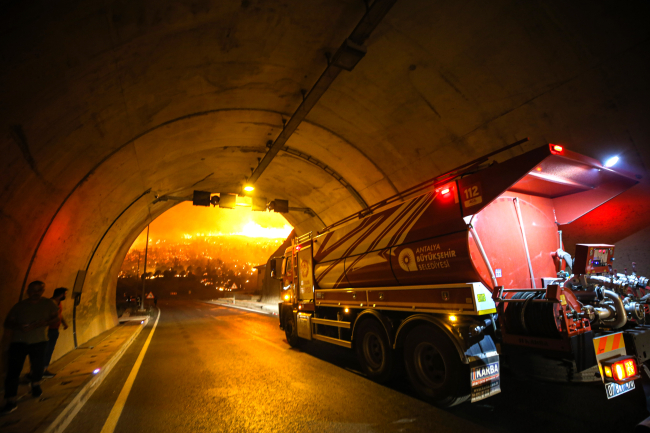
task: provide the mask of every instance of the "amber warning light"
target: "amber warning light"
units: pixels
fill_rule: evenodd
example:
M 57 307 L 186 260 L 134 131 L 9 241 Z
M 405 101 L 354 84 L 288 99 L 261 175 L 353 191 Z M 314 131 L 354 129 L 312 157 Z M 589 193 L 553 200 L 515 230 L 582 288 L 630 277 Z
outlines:
M 614 382 L 621 384 L 640 378 L 635 360 L 633 356 L 621 356 L 613 359 L 602 361 L 603 370 L 605 378 L 605 382 Z

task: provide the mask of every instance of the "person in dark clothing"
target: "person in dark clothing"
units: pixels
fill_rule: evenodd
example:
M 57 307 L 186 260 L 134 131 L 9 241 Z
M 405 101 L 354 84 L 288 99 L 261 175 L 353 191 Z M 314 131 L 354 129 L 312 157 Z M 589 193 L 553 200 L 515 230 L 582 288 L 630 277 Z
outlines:
M 48 370 L 48 369 L 55 346 L 59 336 L 59 328 L 62 324 L 65 331 L 69 327 L 62 315 L 62 307 L 61 303 L 66 297 L 67 288 L 61 287 L 56 289 L 55 289 L 51 300 L 58 306 L 58 320 L 50 325 L 48 331 L 48 339 L 44 362 L 44 367 L 45 365 L 43 376 L 45 378 L 51 378 L 56 375 Z
M 46 285 L 40 281 L 34 281 L 28 285 L 27 292 L 28 298 L 21 301 L 12 307 L 7 316 L 4 323 L 5 328 L 12 331 L 11 342 L 9 349 L 5 387 L 6 406 L 0 411 L 1 416 L 16 410 L 19 379 L 26 357 L 30 357 L 31 371 L 30 376 L 32 395 L 38 398 L 42 393 L 40 383 L 44 369 L 44 361 L 47 343 L 47 330 L 49 325 L 55 323 L 58 319 L 58 310 L 56 305 L 52 300 L 42 297 Z

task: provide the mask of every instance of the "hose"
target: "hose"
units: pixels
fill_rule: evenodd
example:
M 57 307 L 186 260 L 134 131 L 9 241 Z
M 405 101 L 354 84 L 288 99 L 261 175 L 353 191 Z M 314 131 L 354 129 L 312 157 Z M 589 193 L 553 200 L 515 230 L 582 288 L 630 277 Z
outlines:
M 615 318 L 611 321 L 602 321 L 603 324 L 608 327 L 613 329 L 617 329 L 623 327 L 627 322 L 627 314 L 624 307 L 623 303 L 619 296 L 613 291 L 609 290 L 603 290 L 604 296 L 608 298 L 613 302 L 616 312 Z
M 557 257 L 561 259 L 565 260 L 568 270 L 569 274 L 572 274 L 572 267 L 573 261 L 570 254 L 559 248 L 556 252 Z

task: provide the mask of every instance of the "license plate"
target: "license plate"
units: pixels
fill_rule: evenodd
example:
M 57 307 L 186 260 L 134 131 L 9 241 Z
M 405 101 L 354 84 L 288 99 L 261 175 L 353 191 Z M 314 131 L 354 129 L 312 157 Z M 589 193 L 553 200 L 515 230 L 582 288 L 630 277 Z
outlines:
M 632 379 L 632 381 L 620 385 L 616 383 L 608 383 L 605 385 L 608 399 L 610 399 L 618 396 L 634 389 L 635 389 L 635 383 Z

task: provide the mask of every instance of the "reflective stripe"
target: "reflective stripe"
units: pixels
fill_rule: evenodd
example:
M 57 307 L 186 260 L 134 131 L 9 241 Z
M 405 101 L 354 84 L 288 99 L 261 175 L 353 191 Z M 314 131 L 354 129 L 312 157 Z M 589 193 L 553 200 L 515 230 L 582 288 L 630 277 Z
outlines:
M 607 337 L 603 337 L 599 339 L 599 344 L 597 348 L 597 355 L 605 352 L 605 350 L 608 338 Z

